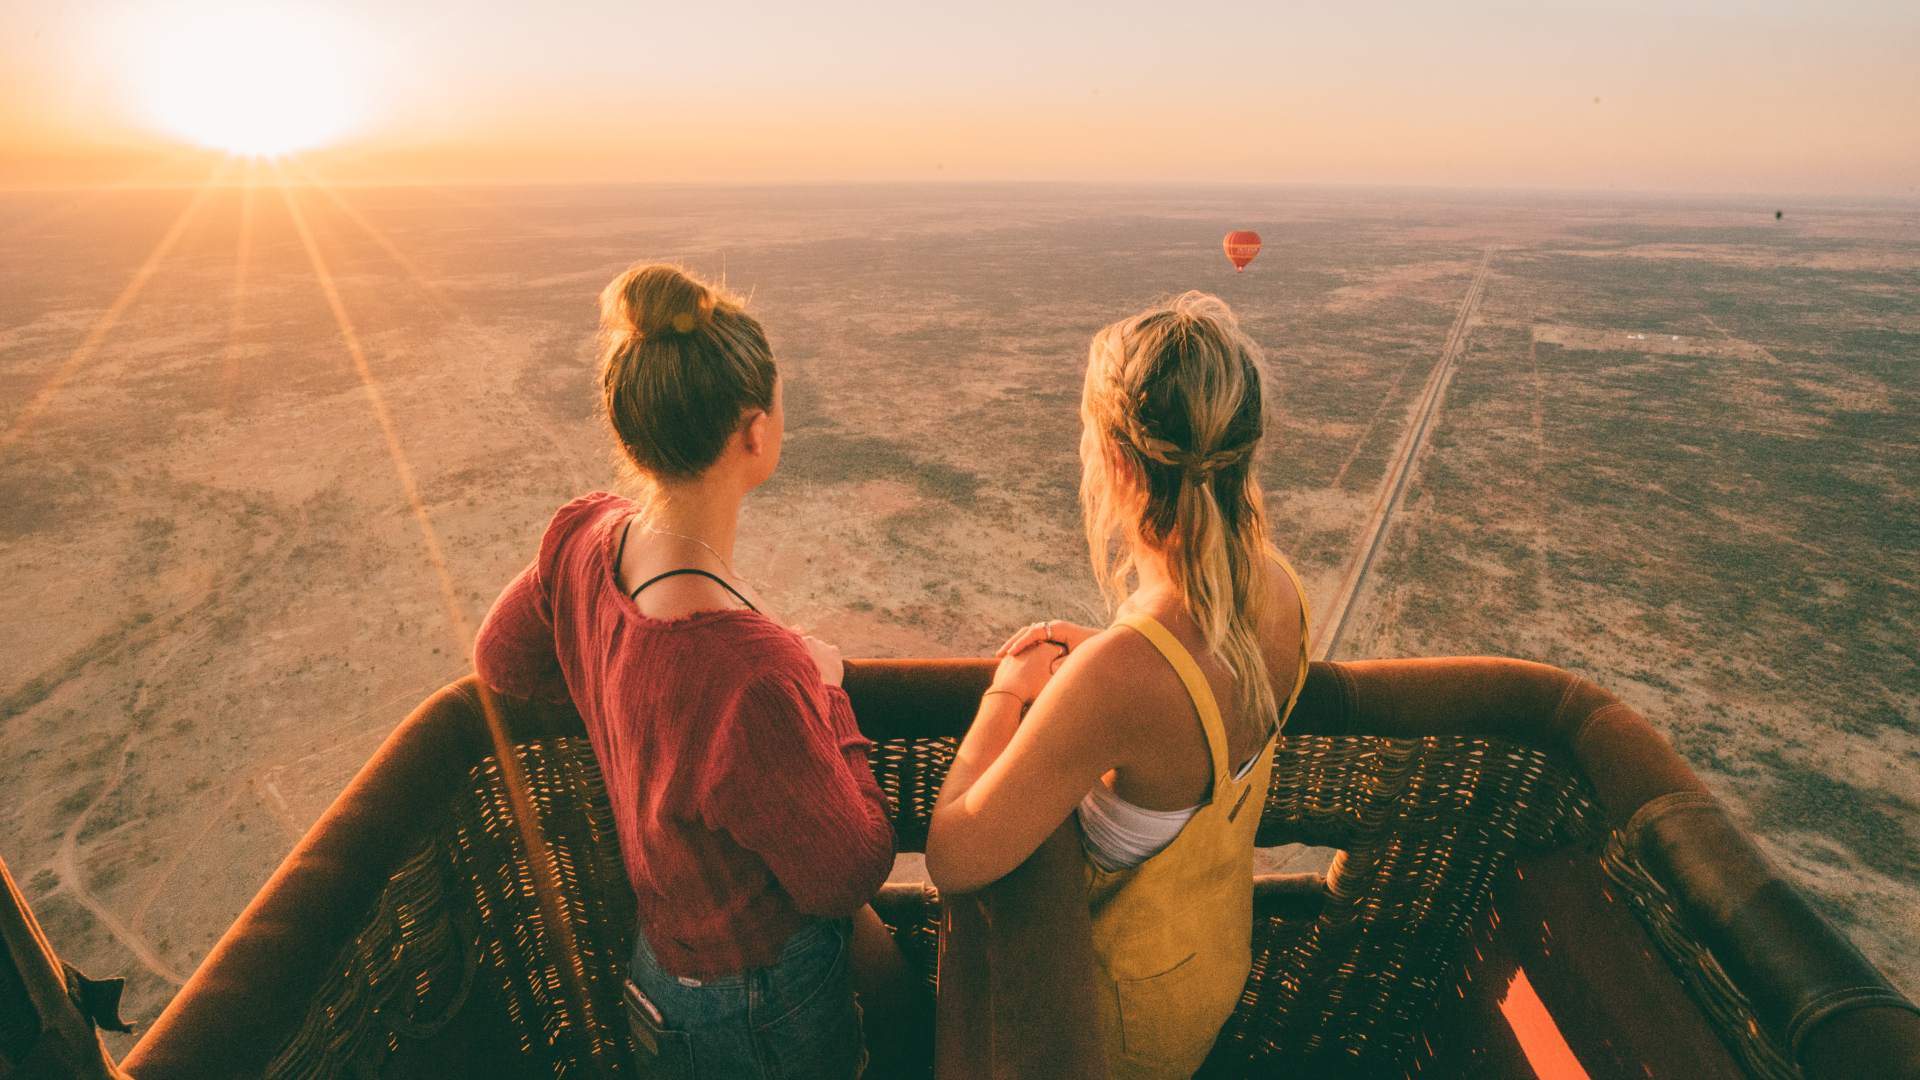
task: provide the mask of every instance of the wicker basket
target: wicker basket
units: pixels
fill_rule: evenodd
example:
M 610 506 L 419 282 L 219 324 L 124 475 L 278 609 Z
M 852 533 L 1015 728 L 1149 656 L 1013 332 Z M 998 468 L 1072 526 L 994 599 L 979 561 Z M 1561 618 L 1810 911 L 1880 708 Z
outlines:
M 1259 833 L 1262 845 L 1301 842 L 1340 850 L 1328 875 L 1258 880 L 1252 976 L 1203 1076 L 1533 1076 L 1552 1053 L 1570 1053 L 1591 1076 L 1920 1076 L 1920 1015 L 1774 872 L 1643 719 L 1592 684 L 1539 664 L 1477 658 L 1316 664 L 1278 755 Z M 571 709 L 501 701 L 496 709 L 536 812 L 541 858 L 532 856 L 490 739 L 478 688 L 469 678 L 444 689 L 410 715 L 281 867 L 122 1065 L 139 1080 L 217 1076 L 633 1075 L 618 993 L 634 915 L 596 762 Z M 846 678 L 904 849 L 921 849 L 940 781 L 991 667 L 984 661 L 851 661 Z M 894 886 L 877 906 L 930 977 L 944 947 L 953 999 L 969 966 L 1015 973 L 1084 970 L 1086 954 L 1022 924 L 1013 900 L 986 893 L 945 913 L 929 889 Z M 1043 998 L 1048 979 L 1012 977 L 942 1010 L 986 1054 L 943 1059 L 942 1075 L 1060 1076 L 1063 1059 L 1098 1075 L 1097 1040 Z M 553 932 L 536 884 L 556 881 L 572 942 Z M 1036 869 L 1020 888 L 1056 887 Z M 973 914 L 1008 904 L 991 927 Z

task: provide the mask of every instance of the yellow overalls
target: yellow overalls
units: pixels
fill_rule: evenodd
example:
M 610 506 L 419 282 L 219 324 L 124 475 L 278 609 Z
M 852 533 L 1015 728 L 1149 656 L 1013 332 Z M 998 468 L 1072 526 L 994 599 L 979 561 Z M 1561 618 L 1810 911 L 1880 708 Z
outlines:
M 1199 1068 L 1238 1001 L 1250 968 L 1253 844 L 1272 770 L 1273 737 L 1268 740 L 1246 778 L 1233 780 L 1221 714 L 1210 687 L 1193 657 L 1156 619 L 1132 613 L 1116 621 L 1146 636 L 1172 665 L 1187 688 L 1203 726 L 1212 763 L 1212 793 L 1169 846 L 1137 866 L 1108 872 L 1087 861 L 1098 1005 L 1105 1023 L 1108 1062 L 1113 1079 L 1188 1077 Z M 1291 568 L 1282 563 L 1302 600 L 1301 672 L 1275 726 L 1275 737 L 1297 699 L 1307 670 L 1305 592 Z

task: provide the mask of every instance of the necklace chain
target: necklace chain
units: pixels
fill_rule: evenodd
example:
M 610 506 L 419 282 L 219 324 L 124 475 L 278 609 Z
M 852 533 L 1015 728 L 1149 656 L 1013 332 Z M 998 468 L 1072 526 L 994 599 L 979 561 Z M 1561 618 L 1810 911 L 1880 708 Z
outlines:
M 673 537 L 697 544 L 712 554 L 716 558 L 731 577 L 739 578 L 738 574 L 723 555 L 709 543 L 697 537 L 659 528 L 645 523 L 643 527 L 650 533 L 657 535 Z

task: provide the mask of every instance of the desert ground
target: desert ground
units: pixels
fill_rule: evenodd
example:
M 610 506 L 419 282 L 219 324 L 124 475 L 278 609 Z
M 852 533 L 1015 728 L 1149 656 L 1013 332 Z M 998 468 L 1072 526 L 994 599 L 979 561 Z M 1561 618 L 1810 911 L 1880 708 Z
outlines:
M 1920 982 L 1920 206 L 1770 201 L 1273 188 L 1131 189 L 1040 187 L 327 189 L 111 190 L 0 195 L 0 426 L 0 556 L 12 605 L 0 636 L 0 850 L 65 957 L 91 973 L 129 976 L 128 1015 L 151 1019 L 301 834 L 413 703 L 468 668 L 465 637 L 565 500 L 619 482 L 596 408 L 592 344 L 597 289 L 632 260 L 670 258 L 728 279 L 769 327 L 787 382 L 789 440 L 779 475 L 748 504 L 738 567 L 784 617 L 858 655 L 978 655 L 1035 617 L 1100 621 L 1075 505 L 1078 384 L 1091 332 L 1165 294 L 1198 287 L 1226 297 L 1269 357 L 1276 404 L 1264 474 L 1277 541 L 1305 576 L 1317 611 L 1348 606 L 1335 658 L 1489 653 L 1540 659 L 1593 678 L 1645 712 L 1835 922 L 1912 994 Z M 1426 424 L 1365 577 L 1349 574 L 1381 493 L 1421 417 Z M 1228 228 L 1258 229 L 1267 248 L 1238 275 L 1218 249 Z M 461 616 L 452 619 L 398 460 L 432 530 Z

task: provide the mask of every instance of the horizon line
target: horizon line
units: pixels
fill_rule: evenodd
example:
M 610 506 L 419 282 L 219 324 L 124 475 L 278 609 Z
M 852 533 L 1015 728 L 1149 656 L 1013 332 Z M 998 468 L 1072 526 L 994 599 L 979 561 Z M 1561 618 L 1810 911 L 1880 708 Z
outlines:
M 395 189 L 538 189 L 579 188 L 724 189 L 743 190 L 855 188 L 1106 188 L 1130 190 L 1277 189 L 1462 194 L 1704 199 L 1717 200 L 1799 200 L 1826 203 L 1920 205 L 1920 187 L 1906 192 L 1822 192 L 1806 190 L 1735 191 L 1726 189 L 1461 183 L 1315 180 L 1279 180 L 1032 178 L 926 178 L 691 180 L 514 178 L 474 178 L 452 179 L 342 179 L 288 180 L 288 187 L 324 186 L 364 190 Z M 183 180 L 154 183 L 101 182 L 60 184 L 0 184 L 0 195 L 120 191 L 130 193 L 193 190 L 203 187 L 241 189 L 247 185 L 233 180 L 211 184 Z M 277 160 L 297 160 L 297 154 Z M 228 155 L 237 161 L 245 155 Z

